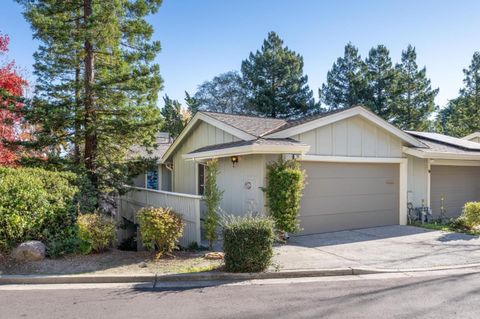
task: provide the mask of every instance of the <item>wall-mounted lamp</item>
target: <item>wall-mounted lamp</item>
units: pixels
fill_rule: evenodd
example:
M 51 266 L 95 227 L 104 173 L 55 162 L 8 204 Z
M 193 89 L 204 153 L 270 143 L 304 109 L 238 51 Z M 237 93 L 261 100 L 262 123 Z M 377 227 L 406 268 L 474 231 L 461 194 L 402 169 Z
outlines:
M 232 166 L 235 167 L 235 166 L 238 162 L 239 160 L 238 156 L 231 156 L 231 158 Z

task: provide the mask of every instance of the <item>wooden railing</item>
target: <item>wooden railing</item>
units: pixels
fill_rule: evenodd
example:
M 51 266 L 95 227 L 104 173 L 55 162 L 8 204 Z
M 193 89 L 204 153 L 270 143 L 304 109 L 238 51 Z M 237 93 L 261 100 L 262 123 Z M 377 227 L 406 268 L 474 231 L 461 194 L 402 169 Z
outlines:
M 186 247 L 192 243 L 196 242 L 197 244 L 201 244 L 200 223 L 200 204 L 202 197 L 197 195 L 193 195 L 180 193 L 154 190 L 136 187 L 130 187 L 131 190 L 124 195 L 120 197 L 119 204 L 119 208 L 120 216 L 137 224 L 136 213 L 141 207 L 168 207 L 183 217 L 185 224 L 183 235 L 180 241 L 181 246 Z

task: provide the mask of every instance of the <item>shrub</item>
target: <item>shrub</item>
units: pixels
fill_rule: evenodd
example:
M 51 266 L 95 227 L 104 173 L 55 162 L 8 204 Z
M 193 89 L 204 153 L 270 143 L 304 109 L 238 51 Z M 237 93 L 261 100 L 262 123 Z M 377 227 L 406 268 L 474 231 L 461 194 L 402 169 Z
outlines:
M 84 214 L 79 216 L 77 222 L 78 232 L 78 236 L 81 241 L 80 246 L 80 251 L 83 253 L 88 254 L 92 252 L 101 252 L 111 247 L 115 239 L 116 226 L 114 221 L 111 217 L 98 213 L 93 213 L 91 214 Z
M 75 226 L 76 206 L 75 199 L 80 189 L 75 185 L 77 177 L 74 173 L 48 171 L 38 168 L 12 168 L 0 167 L 0 246 L 9 249 L 22 242 L 29 240 L 39 240 L 45 242 L 48 248 L 50 242 L 58 243 L 71 235 Z
M 268 201 L 269 214 L 274 220 L 276 229 L 283 232 L 289 232 L 293 233 L 300 230 L 299 222 L 297 217 L 300 209 L 300 200 L 302 196 L 305 182 L 305 172 L 300 169 L 299 163 L 294 160 L 285 161 L 281 160 L 267 165 L 267 186 L 264 190 Z
M 463 212 L 460 218 L 465 226 L 470 229 L 476 226 L 480 226 L 480 202 L 469 202 L 464 205 Z
M 144 246 L 149 249 L 155 249 L 158 251 L 157 258 L 161 257 L 164 253 L 171 253 L 175 247 L 183 233 L 184 223 L 181 217 L 175 213 L 169 208 L 142 208 L 137 213 L 137 218 L 140 228 L 140 232 L 143 243 Z
M 260 217 L 245 216 L 243 217 L 233 217 L 224 224 L 223 229 L 223 247 L 225 254 L 225 262 L 226 270 L 230 272 L 257 272 L 264 271 L 270 265 L 273 254 L 273 245 L 274 239 L 273 222 L 270 218 Z
M 223 192 L 219 190 L 217 185 L 218 165 L 218 161 L 215 159 L 207 162 L 205 166 L 205 179 L 206 177 L 205 185 L 204 198 L 206 206 L 206 216 L 204 224 L 205 236 L 209 243 L 209 249 L 212 249 L 213 243 L 217 238 L 217 231 L 220 217 L 218 213 L 219 205 L 223 195 Z

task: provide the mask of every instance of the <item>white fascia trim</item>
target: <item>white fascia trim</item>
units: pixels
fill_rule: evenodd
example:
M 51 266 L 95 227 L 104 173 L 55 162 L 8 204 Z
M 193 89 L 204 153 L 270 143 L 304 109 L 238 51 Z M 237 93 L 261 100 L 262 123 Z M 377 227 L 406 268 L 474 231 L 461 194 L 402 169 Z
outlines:
M 330 115 L 287 129 L 271 134 L 264 136 L 267 138 L 286 138 L 312 130 L 339 121 L 358 115 L 376 124 L 396 136 L 412 145 L 419 147 L 426 147 L 425 145 L 407 133 L 397 128 L 371 112 L 360 106 L 358 106 Z
M 199 120 L 201 120 L 226 132 L 233 135 L 240 139 L 245 140 L 251 140 L 256 139 L 256 137 L 233 127 L 215 119 L 200 112 L 197 112 L 194 117 L 193 117 L 168 149 L 167 152 L 163 156 L 161 160 L 163 162 L 174 152 L 181 142 L 188 134 Z
M 457 160 L 463 160 L 480 161 L 480 155 L 462 154 L 447 153 L 439 152 L 425 152 L 418 150 L 406 147 L 404 147 L 403 150 L 404 153 L 410 155 L 420 158 L 427 159 L 434 159 Z
M 474 138 L 480 138 L 480 132 L 475 132 L 473 133 L 461 138 L 461 139 L 466 140 L 470 140 Z
M 194 153 L 188 154 L 183 154 L 182 158 L 186 160 L 203 160 L 207 159 L 216 158 L 244 155 L 263 154 L 304 154 L 309 151 L 310 147 L 309 145 L 290 146 L 280 145 L 248 145 L 244 146 L 223 149 L 217 150 Z
M 450 160 L 436 159 L 432 159 L 434 160 L 430 160 L 431 165 L 444 166 L 480 166 L 480 160 L 476 161 L 466 160 Z
M 298 158 L 299 161 L 312 162 L 327 162 L 350 163 L 396 163 L 396 164 L 405 162 L 408 159 L 404 158 L 395 158 L 373 157 L 356 157 L 334 156 L 310 155 L 303 155 Z

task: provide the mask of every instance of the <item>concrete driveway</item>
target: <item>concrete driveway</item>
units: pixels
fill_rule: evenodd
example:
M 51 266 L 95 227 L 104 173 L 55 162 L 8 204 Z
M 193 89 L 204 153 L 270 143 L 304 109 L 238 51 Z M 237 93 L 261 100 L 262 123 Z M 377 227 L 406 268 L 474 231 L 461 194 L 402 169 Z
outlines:
M 480 263 L 480 241 L 479 237 L 462 234 L 428 230 L 421 228 L 409 226 L 388 226 L 363 229 L 293 237 L 289 241 L 287 245 L 282 245 L 275 248 L 274 264 L 282 270 L 300 269 L 326 269 L 352 267 L 363 267 L 387 269 L 400 269 L 425 268 Z

